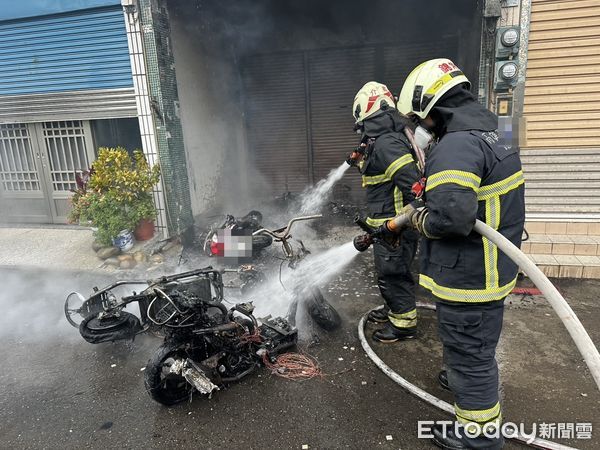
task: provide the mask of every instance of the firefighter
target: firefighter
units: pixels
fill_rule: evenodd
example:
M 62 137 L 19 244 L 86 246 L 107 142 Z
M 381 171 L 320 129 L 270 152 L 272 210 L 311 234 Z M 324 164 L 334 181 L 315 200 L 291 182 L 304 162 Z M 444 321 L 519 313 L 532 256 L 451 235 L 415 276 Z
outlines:
M 420 178 L 408 139 L 403 131 L 408 121 L 399 114 L 395 106 L 395 99 L 385 85 L 372 81 L 365 84 L 356 94 L 353 105 L 353 112 L 357 131 L 362 134 L 360 151 L 361 159 L 358 165 L 362 178 L 362 184 L 366 189 L 368 218 L 365 220 L 370 227 L 378 228 L 387 220 L 397 215 L 402 208 L 414 199 L 411 189 L 414 182 Z M 378 277 L 378 285 L 385 304 L 384 308 L 370 314 L 369 321 L 385 324 L 384 327 L 374 332 L 373 337 L 376 341 L 387 343 L 413 338 L 416 332 L 417 314 L 415 303 L 415 281 L 409 269 L 416 253 L 418 234 L 413 230 L 408 230 L 388 246 L 380 244 L 374 245 L 374 262 Z
M 418 210 L 407 208 L 410 213 L 410 222 L 423 236 L 420 284 L 437 298 L 438 333 L 442 342 L 448 383 L 455 397 L 456 426 L 445 430 L 440 426 L 433 429 L 434 443 L 443 448 L 461 449 L 466 448 L 502 448 L 504 441 L 500 434 L 501 414 L 498 391 L 499 381 L 495 353 L 502 326 L 505 297 L 510 293 L 516 282 L 518 267 L 491 242 L 473 231 L 475 220 L 479 219 L 498 231 L 519 248 L 524 225 L 524 181 L 518 149 L 501 145 L 497 131 L 497 117 L 478 103 L 470 90 L 470 83 L 461 70 L 449 59 L 434 59 L 426 62 L 415 68 L 404 83 L 397 104 L 399 111 L 412 117 L 437 142 L 430 150 L 426 164 L 425 208 Z

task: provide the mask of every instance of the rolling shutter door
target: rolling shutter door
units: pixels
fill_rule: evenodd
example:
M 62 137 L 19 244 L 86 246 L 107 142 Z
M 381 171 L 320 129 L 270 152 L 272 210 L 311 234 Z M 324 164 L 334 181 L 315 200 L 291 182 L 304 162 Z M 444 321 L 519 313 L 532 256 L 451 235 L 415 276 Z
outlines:
M 254 56 L 248 60 L 243 72 L 247 134 L 252 162 L 269 185 L 273 193 L 280 194 L 288 191 L 301 192 L 309 182 L 309 161 L 307 136 L 306 103 L 303 54 L 297 52 L 287 54 L 270 54 Z
M 528 217 L 559 218 L 575 218 L 600 217 L 600 173 L 597 169 L 600 165 L 600 2 L 593 0 L 532 0 L 532 6 L 524 105 L 525 128 L 522 156 L 526 178 L 527 207 Z M 589 180 L 584 191 L 580 185 L 584 179 Z M 577 192 L 577 196 L 566 196 L 564 192 Z
M 123 11 L 120 5 L 79 11 L 70 13 L 0 22 L 0 123 L 46 121 L 61 119 L 88 119 L 128 117 L 137 116 Z
M 535 150 L 521 150 L 521 157 L 523 162 L 526 181 L 526 207 L 528 218 L 534 218 L 539 217 L 558 220 L 572 218 L 593 218 L 600 219 L 600 158 L 598 149 L 537 149 Z
M 398 95 L 406 78 L 417 65 L 427 60 L 436 58 L 445 57 L 456 60 L 458 55 L 458 38 L 455 36 L 446 36 L 443 40 L 431 42 L 409 43 L 404 45 L 384 46 L 383 51 L 384 72 L 383 81 L 396 97 Z
M 309 58 L 310 64 L 310 82 L 311 129 L 314 160 L 314 174 L 315 182 L 327 176 L 330 170 L 338 167 L 359 143 L 359 137 L 353 130 L 352 102 L 357 91 L 364 83 L 375 79 L 375 50 L 372 46 L 363 48 L 322 50 L 311 52 Z M 334 193 L 337 198 L 350 198 L 356 201 L 364 198 L 364 191 L 361 186 L 360 175 L 356 169 L 350 168 L 334 189 Z

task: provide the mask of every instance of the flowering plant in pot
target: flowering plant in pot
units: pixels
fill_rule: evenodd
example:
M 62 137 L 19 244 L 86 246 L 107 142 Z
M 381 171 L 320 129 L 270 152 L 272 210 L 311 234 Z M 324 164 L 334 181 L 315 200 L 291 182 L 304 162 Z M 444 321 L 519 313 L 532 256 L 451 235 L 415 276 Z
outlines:
M 83 224 L 84 221 L 81 220 L 81 214 L 85 212 L 89 206 L 88 187 L 89 181 L 93 172 L 93 168 L 75 173 L 76 188 L 69 190 L 74 194 L 70 197 L 69 201 L 72 207 L 67 217 L 68 223 L 76 223 Z
M 159 182 L 160 170 L 158 165 L 150 167 L 141 151 L 137 150 L 133 152 L 133 157 L 122 147 L 115 148 L 100 148 L 97 157 L 83 191 L 74 193 L 72 200 L 73 208 L 69 217 L 73 220 L 77 219 L 80 223 L 88 221 L 98 228 L 97 234 L 97 240 L 103 244 L 108 245 L 116 239 L 121 240 L 123 232 L 134 230 L 142 220 L 150 220 L 155 217 L 156 212 L 152 199 L 152 188 Z

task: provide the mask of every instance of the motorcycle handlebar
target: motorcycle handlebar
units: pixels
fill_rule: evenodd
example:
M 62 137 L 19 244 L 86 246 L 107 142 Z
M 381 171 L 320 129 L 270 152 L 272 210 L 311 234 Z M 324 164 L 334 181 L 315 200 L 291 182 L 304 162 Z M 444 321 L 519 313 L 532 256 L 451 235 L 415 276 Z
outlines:
M 261 234 L 267 234 L 279 240 L 284 241 L 289 238 L 290 232 L 292 227 L 295 222 L 307 220 L 311 220 L 315 219 L 322 218 L 322 214 L 315 215 L 307 216 L 302 216 L 294 218 L 290 220 L 286 227 L 281 228 L 274 230 L 270 230 L 266 228 L 260 229 L 251 234 L 254 236 Z

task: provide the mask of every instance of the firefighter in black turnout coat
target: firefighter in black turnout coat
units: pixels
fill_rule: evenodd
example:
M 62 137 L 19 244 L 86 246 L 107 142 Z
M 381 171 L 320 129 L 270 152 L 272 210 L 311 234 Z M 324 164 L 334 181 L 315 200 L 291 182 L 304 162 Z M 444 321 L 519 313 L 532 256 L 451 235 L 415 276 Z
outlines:
M 497 449 L 502 447 L 504 441 L 500 434 L 501 414 L 498 391 L 499 381 L 495 353 L 502 326 L 504 301 L 515 285 L 518 267 L 491 242 L 473 231 L 475 220 L 479 219 L 498 231 L 519 248 L 524 224 L 524 181 L 518 149 L 502 144 L 497 133 L 497 117 L 478 103 L 469 90 L 470 83 L 459 68 L 446 58 L 428 61 L 415 68 L 404 84 L 397 105 L 399 111 L 416 119 L 437 141 L 429 153 L 426 163 L 425 208 L 410 214 L 410 223 L 423 235 L 420 285 L 429 290 L 437 299 L 438 332 L 442 343 L 449 387 L 455 395 L 456 425 L 444 432 L 441 426 L 433 429 L 434 441 L 439 447 L 456 449 L 471 448 Z
M 420 177 L 411 151 L 411 147 L 404 133 L 405 122 L 396 109 L 393 96 L 385 85 L 373 81 L 365 84 L 355 96 L 353 110 L 357 130 L 362 132 L 360 152 L 361 158 L 358 166 L 362 176 L 362 184 L 366 189 L 368 216 L 366 220 L 367 224 L 374 228 L 380 227 L 384 222 L 397 215 L 402 208 L 413 200 L 414 196 L 411 191 L 412 186 Z M 374 261 L 378 277 L 378 286 L 386 304 L 384 309 L 372 312 L 369 317 L 370 321 L 386 324 L 374 333 L 373 338 L 380 342 L 389 343 L 414 337 L 417 323 L 417 313 L 415 305 L 415 281 L 410 272 L 410 266 L 416 253 L 418 234 L 412 230 L 407 230 L 388 247 L 378 244 L 374 245 Z

